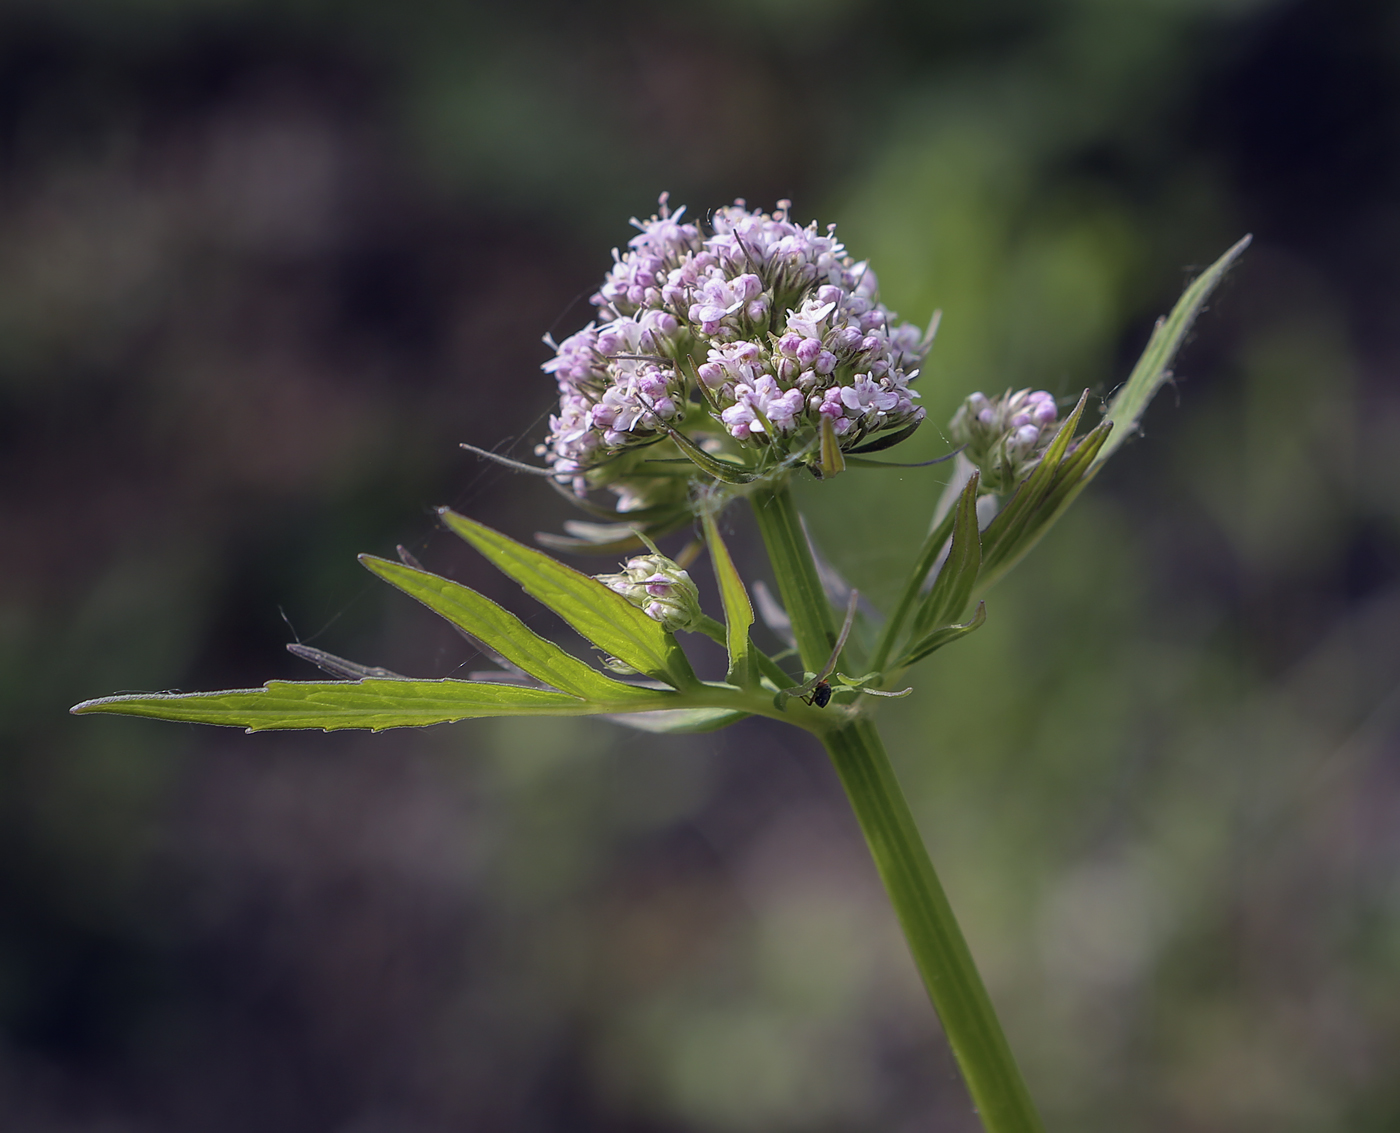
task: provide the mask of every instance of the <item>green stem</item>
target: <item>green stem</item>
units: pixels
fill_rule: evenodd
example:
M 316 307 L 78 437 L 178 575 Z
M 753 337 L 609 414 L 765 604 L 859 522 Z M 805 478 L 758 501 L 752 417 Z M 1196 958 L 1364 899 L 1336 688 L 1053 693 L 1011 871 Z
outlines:
M 765 653 L 758 649 L 750 642 L 751 654 L 761 674 L 769 678 L 777 688 L 782 689 L 797 683 L 774 661 Z M 707 615 L 702 615 L 702 620 L 695 628 L 694 632 L 702 633 L 721 646 L 727 646 L 728 640 L 726 626 Z
M 859 717 L 822 737 L 852 805 L 923 980 L 950 1043 L 987 1133 L 1043 1133 L 1043 1127 L 1025 1086 L 972 957 L 925 848 L 873 722 Z
M 982 1121 L 987 1133 L 1043 1133 L 1043 1128 L 1012 1055 L 977 969 L 935 872 L 874 724 L 867 718 L 832 707 L 829 727 L 818 732 L 840 777 Z M 835 639 L 831 613 L 787 486 L 754 492 L 752 502 L 805 667 L 814 673 L 824 663 Z
M 826 663 L 837 638 L 830 608 L 788 487 L 783 484 L 776 488 L 767 487 L 752 492 L 750 501 L 771 562 L 782 599 L 791 620 L 800 660 L 808 672 L 818 673 Z

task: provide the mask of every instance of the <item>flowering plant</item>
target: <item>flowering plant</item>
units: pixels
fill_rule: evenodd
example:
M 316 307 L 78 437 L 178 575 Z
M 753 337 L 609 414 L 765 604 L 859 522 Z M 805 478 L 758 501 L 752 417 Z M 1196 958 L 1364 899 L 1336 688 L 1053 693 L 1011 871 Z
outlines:
M 924 331 L 902 322 L 879 301 L 875 274 L 848 256 L 833 230 L 792 223 L 785 201 L 770 215 L 739 203 L 714 212 L 708 233 L 663 198 L 658 214 L 643 222 L 593 298 L 598 318 L 558 344 L 544 368 L 558 382 L 560 402 L 536 467 L 476 452 L 537 474 L 602 523 L 575 521 L 541 541 L 556 550 L 631 555 L 620 572 L 591 576 L 446 508 L 440 520 L 602 651 L 602 669 L 567 652 L 479 593 L 426 570 L 400 548 L 400 562 L 362 555 L 363 565 L 479 641 L 502 671 L 488 679 L 415 680 L 298 645 L 290 648 L 340 680 L 268 683 L 261 689 L 111 696 L 72 709 L 265 729 L 417 727 L 486 716 L 601 715 L 655 732 L 708 731 L 754 715 L 805 728 L 824 744 L 840 776 L 985 1126 L 994 1133 L 1042 1128 L 881 743 L 870 709 L 873 697 L 902 696 L 906 670 L 984 623 L 986 590 L 1029 551 L 1134 429 L 1204 300 L 1248 242 L 1242 239 L 1188 288 L 1096 425 L 1081 432 L 1089 391 L 1066 411 L 1043 390 L 969 395 L 949 425 L 956 470 L 892 610 L 882 619 L 820 565 L 789 491 L 794 475 L 835 476 L 909 437 L 926 417 L 913 384 L 937 329 L 937 314 Z M 770 626 L 791 642 L 800 672 L 754 646 L 750 594 L 721 537 L 718 516 L 735 499 L 745 499 L 755 515 L 780 592 L 781 606 L 756 589 Z M 698 589 L 682 564 L 662 554 L 652 540 L 693 524 L 712 559 L 724 620 L 705 614 Z M 704 633 L 725 646 L 729 665 L 723 681 L 698 678 L 676 634 Z

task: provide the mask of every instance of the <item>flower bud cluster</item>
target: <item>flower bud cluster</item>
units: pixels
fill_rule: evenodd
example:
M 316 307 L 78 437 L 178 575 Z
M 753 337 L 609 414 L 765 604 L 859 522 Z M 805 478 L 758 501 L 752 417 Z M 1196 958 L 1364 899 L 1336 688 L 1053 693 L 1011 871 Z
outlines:
M 990 399 L 981 393 L 971 394 L 952 418 L 949 429 L 953 442 L 964 447 L 964 455 L 981 470 L 983 487 L 992 492 L 1008 493 L 1030 474 L 1059 427 L 1058 412 L 1054 397 L 1047 392 L 1024 389 Z
M 782 455 L 811 443 L 826 418 L 845 449 L 875 432 L 919 422 L 925 414 L 911 385 L 927 345 L 917 327 L 902 323 L 877 300 L 877 280 L 866 264 L 853 262 L 830 228 L 792 223 L 784 200 L 772 214 L 747 209 L 743 200 L 713 213 L 710 234 L 668 209 L 664 193 L 656 216 L 632 223 L 640 230 L 623 252 L 614 251 L 614 264 L 593 300 L 599 318 L 556 345 L 555 356 L 542 367 L 558 381 L 561 405 L 541 450 L 558 480 L 580 493 L 603 484 L 625 493 L 618 481 L 632 474 L 631 463 L 615 459 L 623 450 L 657 440 L 684 421 L 714 432 L 718 445 L 775 446 Z
M 594 576 L 662 625 L 669 632 L 687 630 L 698 624 L 702 616 L 698 588 L 686 571 L 664 555 L 654 553 L 634 557 L 628 560 L 620 573 Z

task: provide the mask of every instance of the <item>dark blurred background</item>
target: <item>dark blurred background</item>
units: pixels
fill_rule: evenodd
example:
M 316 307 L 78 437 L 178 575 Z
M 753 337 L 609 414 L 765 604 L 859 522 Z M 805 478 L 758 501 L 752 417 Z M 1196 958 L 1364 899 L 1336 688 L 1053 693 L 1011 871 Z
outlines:
M 1052 1130 L 1381 1131 L 1400 1127 L 1400 9 L 1360 0 L 936 0 L 701 0 L 680 4 L 407 0 L 8 0 L 0 10 L 0 1127 L 44 1133 L 975 1130 L 976 1122 L 831 772 L 802 736 L 754 722 L 710 737 L 656 740 L 597 721 L 482 722 L 416 733 L 263 735 L 64 714 L 73 701 L 118 690 L 241 686 L 317 673 L 282 650 L 294 638 L 400 672 L 439 677 L 480 666 L 461 640 L 354 564 L 397 543 L 526 614 L 527 600 L 435 528 L 430 507 L 448 502 L 521 538 L 564 518 L 556 496 L 459 451 L 459 440 L 530 454 L 552 400 L 540 335 L 577 330 L 612 248 L 665 189 L 697 213 L 736 198 L 837 224 L 854 255 L 873 258 L 887 303 L 919 323 L 941 306 L 944 326 L 921 386 L 932 414 L 909 459 L 943 451 L 938 425 L 971 389 L 1112 390 L 1188 277 L 1248 230 L 1256 242 L 1207 312 L 1145 427 L 1029 561 L 993 594 L 985 630 L 925 664 L 916 695 L 884 712 L 897 767 Z M 854 473 L 800 495 L 830 557 L 879 602 L 924 530 L 944 472 Z M 736 510 L 731 537 L 750 573 L 762 573 L 751 527 Z

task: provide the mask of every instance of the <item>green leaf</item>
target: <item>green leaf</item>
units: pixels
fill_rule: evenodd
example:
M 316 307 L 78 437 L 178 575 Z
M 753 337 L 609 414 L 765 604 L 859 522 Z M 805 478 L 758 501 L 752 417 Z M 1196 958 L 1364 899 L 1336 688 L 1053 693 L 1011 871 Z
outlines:
M 1106 419 L 1113 427 L 1113 434 L 1099 451 L 1095 464 L 1101 464 L 1136 431 L 1138 423 L 1158 389 L 1171 376 L 1168 367 L 1206 300 L 1231 266 L 1250 244 L 1252 237 L 1247 235 L 1234 245 L 1191 284 L 1167 317 L 1158 320 L 1148 344 L 1125 384 L 1111 402 Z
M 1051 488 L 1042 501 L 1041 512 L 1052 512 L 1064 498 L 1068 496 L 1076 486 L 1086 479 L 1096 463 L 1096 457 L 1108 440 L 1114 426 L 1110 421 L 1103 421 L 1078 441 L 1073 450 L 1062 461 L 1056 472 Z
M 896 668 L 903 668 L 916 663 L 938 649 L 978 629 L 986 621 L 985 602 L 979 602 L 973 618 L 966 623 L 940 627 L 913 646 L 899 662 Z
M 987 541 L 984 535 L 984 557 L 978 590 L 983 592 L 1010 570 L 1028 553 L 1097 473 L 1095 457 L 1109 437 L 1112 427 L 1110 422 L 1102 422 L 1095 429 L 1081 438 L 1073 452 L 1063 460 L 1051 479 L 1049 487 L 1037 505 L 1023 515 L 1020 524 L 996 543 L 990 553 L 986 553 Z
M 727 726 L 747 717 L 749 713 L 721 708 L 694 708 L 651 711 L 605 716 L 610 722 L 652 733 L 689 734 L 711 732 Z
M 754 646 L 750 637 L 748 641 L 748 656 L 759 678 L 766 678 L 771 681 L 775 690 L 787 687 L 792 683 L 789 674 L 785 673 L 780 666 L 764 652 Z M 692 630 L 703 634 L 723 647 L 728 648 L 728 634 L 725 626 L 712 618 L 702 614 L 701 622 Z M 731 678 L 730 683 L 737 683 Z
M 1014 545 L 1004 544 L 998 548 L 994 563 L 984 565 L 984 575 L 994 568 L 997 577 L 1009 571 L 1033 547 L 1096 474 L 1095 457 L 1106 442 L 1113 426 L 1105 420 L 1081 439 L 1073 452 L 1061 462 L 1048 492 L 1022 528 Z
M 742 579 L 734 565 L 719 531 L 714 514 L 707 511 L 703 516 L 703 526 L 722 600 L 726 621 L 726 644 L 729 661 L 728 681 L 743 688 L 753 686 L 756 682 L 750 655 L 750 628 L 754 620 L 753 609 Z
M 906 581 L 896 606 L 882 628 L 875 648 L 868 663 L 876 671 L 884 669 L 911 611 L 915 609 L 923 586 L 944 545 L 948 540 L 955 518 L 956 508 L 952 508 L 931 530 L 922 545 Z
M 447 526 L 471 544 L 504 573 L 519 583 L 530 595 L 560 615 L 585 638 L 639 672 L 680 688 L 692 688 L 699 682 L 675 639 L 661 625 L 601 582 L 460 514 L 443 507 L 438 514 Z
M 521 620 L 482 595 L 454 581 L 392 561 L 368 555 L 358 557 L 365 567 L 468 633 L 529 674 L 556 689 L 587 699 L 607 701 L 655 698 L 656 691 L 616 682 L 529 629 Z
M 584 702 L 569 694 L 515 685 L 502 685 L 454 680 L 396 680 L 368 679 L 354 682 L 268 682 L 263 688 L 200 693 L 130 694 L 85 701 L 70 710 L 75 714 L 106 713 L 247 728 L 250 732 L 274 729 L 367 729 L 375 731 L 397 727 L 415 727 L 481 717 L 546 715 L 563 716 L 616 712 L 622 703 Z
M 954 510 L 955 515 L 952 541 L 949 553 L 928 596 L 916 614 L 910 636 L 919 637 L 931 626 L 949 624 L 961 615 L 969 602 L 981 565 L 981 540 L 978 526 L 977 509 L 980 475 L 974 472 L 967 482 Z

